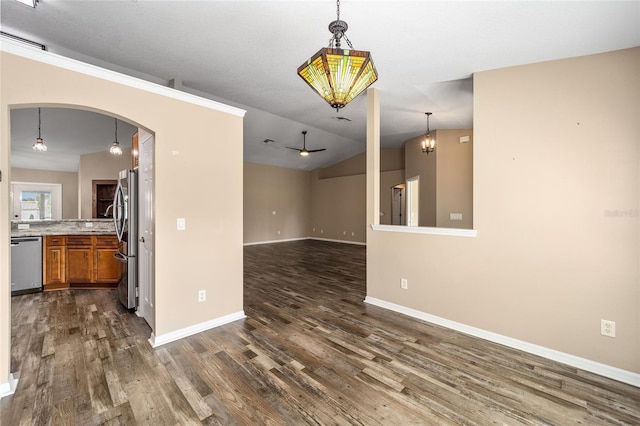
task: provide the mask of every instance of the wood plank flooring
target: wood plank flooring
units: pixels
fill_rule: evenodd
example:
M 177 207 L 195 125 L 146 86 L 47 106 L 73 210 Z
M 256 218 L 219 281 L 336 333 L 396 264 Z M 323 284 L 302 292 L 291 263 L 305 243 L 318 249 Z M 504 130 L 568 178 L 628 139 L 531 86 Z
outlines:
M 365 247 L 312 240 L 245 247 L 245 311 L 248 318 L 154 349 L 146 342 L 151 332 L 145 321 L 121 308 L 112 290 L 66 290 L 13 297 L 12 302 L 12 347 L 11 370 L 20 377 L 16 393 L 1 400 L 0 425 L 303 425 L 460 425 L 573 425 L 640 425 L 640 389 L 365 304 Z

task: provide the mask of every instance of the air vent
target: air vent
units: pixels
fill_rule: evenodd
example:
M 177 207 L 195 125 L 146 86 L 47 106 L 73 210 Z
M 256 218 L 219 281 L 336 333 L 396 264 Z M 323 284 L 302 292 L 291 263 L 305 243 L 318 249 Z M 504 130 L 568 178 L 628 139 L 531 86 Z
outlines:
M 0 36 L 9 39 L 19 42 L 23 44 L 31 47 L 35 47 L 41 50 L 47 50 L 46 46 L 40 43 L 30 40 L 2 31 L 0 31 Z

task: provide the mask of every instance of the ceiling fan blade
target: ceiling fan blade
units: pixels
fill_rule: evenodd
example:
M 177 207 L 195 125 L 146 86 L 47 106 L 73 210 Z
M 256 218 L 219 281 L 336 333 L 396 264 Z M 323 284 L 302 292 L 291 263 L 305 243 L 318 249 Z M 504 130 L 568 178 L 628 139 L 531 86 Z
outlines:
M 301 149 L 289 147 L 285 147 L 292 150 L 301 151 Z
M 318 152 L 327 150 L 323 148 L 323 149 L 307 150 L 307 151 L 311 153 L 314 152 Z

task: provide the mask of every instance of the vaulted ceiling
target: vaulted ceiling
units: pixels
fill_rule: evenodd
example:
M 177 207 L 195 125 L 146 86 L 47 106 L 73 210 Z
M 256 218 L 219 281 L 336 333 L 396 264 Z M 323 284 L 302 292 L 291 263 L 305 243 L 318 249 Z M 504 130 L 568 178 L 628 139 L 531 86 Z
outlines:
M 335 1 L 85 1 L 41 0 L 34 9 L 13 0 L 1 0 L 1 31 L 42 43 L 52 52 L 165 85 L 174 80 L 176 88 L 246 109 L 244 136 L 245 161 L 307 170 L 327 166 L 365 150 L 366 94 L 361 96 L 338 113 L 351 121 L 335 119 L 337 114 L 296 75 L 296 68 L 322 47 L 326 47 L 331 35 L 326 26 L 337 17 Z M 425 132 L 425 111 L 432 112 L 431 129 L 473 127 L 473 72 L 640 46 L 640 1 L 493 1 L 372 1 L 342 0 L 340 17 L 350 25 L 347 35 L 356 49 L 371 51 L 380 78 L 374 85 L 381 93 L 381 140 L 383 147 L 399 146 L 406 140 Z M 302 146 L 301 130 L 307 130 L 308 149 L 327 148 L 304 159 L 285 147 Z M 34 135 L 18 131 L 21 125 L 18 120 L 15 135 L 29 140 L 12 139 L 12 145 L 33 143 Z M 92 121 L 80 119 L 74 126 L 56 126 L 61 129 L 75 127 L 77 132 L 97 133 L 83 123 Z M 96 142 L 96 152 L 113 140 L 113 130 L 104 124 L 106 141 Z M 55 135 L 61 141 L 84 136 Z M 22 124 L 33 130 L 32 117 Z M 104 117 L 104 122 L 113 124 L 113 118 Z M 96 138 L 83 138 L 85 144 Z

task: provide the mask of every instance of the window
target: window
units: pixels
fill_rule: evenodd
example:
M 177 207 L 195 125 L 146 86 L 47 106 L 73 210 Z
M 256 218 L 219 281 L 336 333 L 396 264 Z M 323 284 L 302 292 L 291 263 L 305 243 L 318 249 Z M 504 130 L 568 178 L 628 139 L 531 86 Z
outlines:
M 62 184 L 57 184 L 35 183 L 11 182 L 11 195 L 13 220 L 60 220 L 62 217 Z

